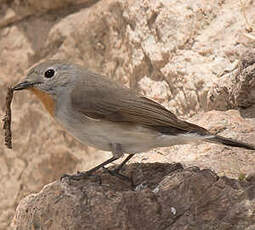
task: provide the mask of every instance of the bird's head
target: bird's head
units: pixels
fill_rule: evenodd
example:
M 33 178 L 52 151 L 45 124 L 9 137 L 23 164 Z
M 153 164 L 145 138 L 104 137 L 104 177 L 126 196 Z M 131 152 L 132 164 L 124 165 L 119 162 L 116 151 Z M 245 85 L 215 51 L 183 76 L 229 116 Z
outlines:
M 28 73 L 24 80 L 19 83 L 13 87 L 14 91 L 27 89 L 33 92 L 42 102 L 51 115 L 53 112 L 57 97 L 64 93 L 74 85 L 75 81 L 76 72 L 79 71 L 79 66 L 75 65 L 59 60 L 51 60 L 39 64 L 32 68 Z

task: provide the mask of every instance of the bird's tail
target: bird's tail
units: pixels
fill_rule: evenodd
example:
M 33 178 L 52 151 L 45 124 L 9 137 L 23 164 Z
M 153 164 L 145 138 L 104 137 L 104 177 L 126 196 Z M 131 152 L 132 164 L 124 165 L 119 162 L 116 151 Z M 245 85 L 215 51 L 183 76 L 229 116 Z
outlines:
M 217 143 L 221 143 L 221 144 L 234 147 L 238 147 L 247 149 L 251 150 L 255 150 L 255 146 L 253 145 L 248 144 L 240 141 L 234 140 L 230 138 L 226 138 L 221 136 L 215 135 L 213 136 L 208 136 L 210 137 L 203 139 L 207 142 Z

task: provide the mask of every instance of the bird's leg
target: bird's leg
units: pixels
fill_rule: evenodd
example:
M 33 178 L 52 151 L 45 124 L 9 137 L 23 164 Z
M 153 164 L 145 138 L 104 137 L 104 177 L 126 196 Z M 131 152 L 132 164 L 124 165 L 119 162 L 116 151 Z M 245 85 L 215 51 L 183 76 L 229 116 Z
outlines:
M 116 169 L 114 169 L 115 172 L 119 172 L 123 167 L 135 154 L 129 154 L 122 162 Z
M 127 162 L 129 160 L 134 156 L 134 154 L 130 154 L 116 169 L 112 170 L 105 168 L 105 166 L 120 158 L 123 154 L 121 151 L 121 145 L 119 144 L 112 144 L 112 150 L 113 156 L 109 159 L 93 168 L 85 172 L 78 172 L 77 174 L 71 175 L 65 174 L 61 177 L 61 181 L 64 178 L 68 178 L 74 180 L 79 180 L 86 179 L 89 177 L 95 177 L 99 178 L 99 176 L 95 175 L 93 175 L 93 173 L 101 168 L 103 168 L 113 176 L 116 176 L 131 183 L 133 186 L 133 182 L 132 178 L 130 178 L 124 175 L 119 173 L 119 172 L 122 168 Z M 101 179 L 98 180 L 101 181 Z
M 109 169 L 104 167 L 105 170 L 112 175 L 115 176 L 119 177 L 121 179 L 131 182 L 132 186 L 134 184 L 133 181 L 133 179 L 126 176 L 118 172 L 120 172 L 120 171 L 127 162 L 128 161 L 135 155 L 133 154 L 129 154 L 124 160 L 116 169 L 110 170 Z M 116 155 L 120 157 L 122 155 L 121 151 L 121 147 L 118 143 L 117 145 L 112 145 L 113 149 L 113 156 L 115 156 Z
M 112 157 L 104 162 L 89 170 L 84 172 L 78 172 L 77 174 L 73 175 L 64 174 L 60 179 L 67 178 L 74 180 L 78 180 L 85 179 L 91 176 L 97 176 L 91 174 L 93 173 L 99 169 L 102 168 L 108 164 L 111 163 L 116 160 L 122 156 L 122 152 L 121 154 L 120 151 L 115 151 L 117 152 L 113 152 L 113 157 Z M 115 148 L 117 150 L 121 147 L 112 147 Z
M 131 182 L 131 185 L 134 186 L 134 184 L 132 176 L 130 177 L 124 175 L 119 172 L 126 163 L 128 160 L 132 158 L 134 154 L 130 154 L 129 156 L 128 154 L 128 158 L 127 156 L 124 161 L 115 169 L 111 170 L 107 168 L 103 167 L 110 175 L 118 177 L 123 180 L 130 182 Z

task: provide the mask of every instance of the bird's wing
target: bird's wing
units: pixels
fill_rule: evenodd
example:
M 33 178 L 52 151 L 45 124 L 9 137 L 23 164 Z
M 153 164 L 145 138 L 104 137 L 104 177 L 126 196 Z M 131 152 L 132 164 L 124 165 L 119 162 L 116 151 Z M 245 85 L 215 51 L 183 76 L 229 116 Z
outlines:
M 73 109 L 89 117 L 96 119 L 103 119 L 115 122 L 124 122 L 133 123 L 156 130 L 162 133 L 169 134 L 194 133 L 205 135 L 209 133 L 206 129 L 179 119 L 171 112 L 161 105 L 153 101 L 138 94 L 134 91 L 128 88 L 124 88 L 117 83 L 98 75 L 92 74 L 83 79 L 80 84 L 74 87 L 71 94 L 71 101 Z

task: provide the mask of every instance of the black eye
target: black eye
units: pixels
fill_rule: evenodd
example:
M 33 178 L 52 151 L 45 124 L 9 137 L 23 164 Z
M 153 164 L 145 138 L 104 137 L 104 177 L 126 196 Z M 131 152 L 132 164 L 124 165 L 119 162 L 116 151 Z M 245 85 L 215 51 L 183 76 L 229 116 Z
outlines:
M 44 75 L 46 78 L 50 78 L 54 76 L 55 72 L 53 69 L 48 69 L 44 74 Z

